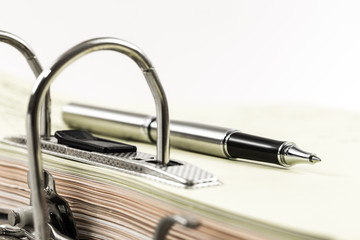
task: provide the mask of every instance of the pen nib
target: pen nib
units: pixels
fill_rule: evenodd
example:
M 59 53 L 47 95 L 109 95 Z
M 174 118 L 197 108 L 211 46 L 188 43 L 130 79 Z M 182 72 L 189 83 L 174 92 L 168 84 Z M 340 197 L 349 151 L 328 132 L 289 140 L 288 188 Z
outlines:
M 310 158 L 310 162 L 315 163 L 321 162 L 321 159 L 315 155 L 311 155 Z
M 280 163 L 285 167 L 294 165 L 295 164 L 303 163 L 308 164 L 314 164 L 322 161 L 321 160 L 321 159 L 314 154 L 313 153 L 309 153 L 298 148 L 295 144 L 291 143 L 285 143 L 283 147 L 280 156 Z

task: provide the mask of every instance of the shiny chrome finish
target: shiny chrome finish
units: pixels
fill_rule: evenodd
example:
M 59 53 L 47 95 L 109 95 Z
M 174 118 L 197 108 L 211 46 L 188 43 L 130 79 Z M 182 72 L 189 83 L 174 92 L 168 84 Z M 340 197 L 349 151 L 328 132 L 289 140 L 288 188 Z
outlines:
M 185 161 L 171 160 L 168 165 L 164 166 L 159 164 L 155 159 L 155 155 L 136 151 L 138 152 L 112 153 L 105 153 L 91 152 L 70 147 L 58 143 L 55 137 L 41 140 L 41 151 L 46 154 L 90 165 L 111 169 L 133 175 L 159 182 L 182 188 L 190 189 L 209 187 L 222 184 L 215 175 Z M 7 137 L 1 140 L 0 142 L 14 146 L 24 148 L 26 148 L 26 137 L 16 136 L 18 137 Z
M 195 152 L 199 152 L 200 149 L 204 153 L 215 156 L 223 157 L 227 157 L 225 150 L 226 143 L 224 140 L 228 134 L 230 130 L 226 128 L 211 126 L 203 124 L 186 122 L 182 121 L 170 121 L 171 145 L 175 147 L 180 149 L 184 149 Z M 150 138 L 153 143 L 156 138 L 156 133 L 157 125 L 155 121 L 150 124 Z
M 12 226 L 16 226 L 20 228 L 24 228 L 26 226 L 32 226 L 33 224 L 33 211 L 31 206 L 29 206 L 25 208 L 20 208 L 15 210 L 11 210 L 8 215 L 8 220 L 10 225 Z
M 200 222 L 196 219 L 191 217 L 178 215 L 173 215 L 171 216 L 166 216 L 162 218 L 159 222 L 155 231 L 154 238 L 152 239 L 157 240 L 165 240 L 167 235 L 171 228 L 174 224 L 179 224 L 185 227 L 190 228 L 196 228 L 200 226 Z
M 18 50 L 26 59 L 36 78 L 39 76 L 43 69 L 35 53 L 25 41 L 17 36 L 5 31 L 0 31 L 0 41 L 8 44 L 12 46 Z M 50 103 L 50 95 L 51 94 L 47 93 L 42 107 L 43 107 L 41 118 L 41 127 L 40 131 L 42 136 L 43 135 L 50 130 L 44 128 L 48 126 L 45 123 L 49 121 L 50 115 L 48 112 L 45 116 L 45 109 L 49 107 Z
M 8 225 L 0 225 L 0 239 L 5 240 L 37 240 L 34 235 L 33 232 L 31 232 L 25 229 L 17 227 L 13 227 Z M 48 239 L 55 240 L 74 240 L 60 233 L 54 227 L 49 224 L 50 234 L 50 238 Z
M 287 167 L 297 164 L 303 163 L 308 164 L 313 164 L 321 161 L 321 159 L 314 154 L 306 152 L 298 148 L 295 143 L 289 142 L 284 142 L 280 148 L 278 154 L 278 158 L 279 162 L 282 166 Z
M 34 210 L 34 218 L 36 238 L 42 240 L 48 239 L 49 233 L 46 218 L 46 213 L 42 210 L 47 209 L 43 191 L 42 170 L 42 164 L 40 148 L 39 121 L 40 104 L 44 101 L 45 95 L 47 94 L 51 84 L 58 74 L 74 61 L 87 54 L 95 51 L 104 50 L 112 50 L 124 54 L 134 60 L 142 70 L 154 98 L 156 106 L 157 120 L 159 124 L 157 143 L 157 160 L 166 165 L 169 161 L 169 114 L 166 96 L 154 68 L 146 56 L 135 46 L 122 40 L 114 38 L 96 38 L 80 43 L 63 54 L 53 65 L 50 69 L 42 72 L 38 78 L 32 90 L 27 112 L 27 140 L 30 168 L 30 182 L 33 187 L 31 193 Z M 50 117 L 44 127 L 46 130 L 44 137 L 49 139 L 50 135 Z M 50 105 L 44 109 L 46 117 L 50 112 Z
M 81 129 L 85 129 L 95 133 L 103 134 L 109 136 L 132 140 L 146 142 L 154 142 L 157 137 L 157 124 L 154 117 L 146 115 L 121 111 L 112 110 L 72 103 L 66 105 L 63 109 L 63 119 L 65 123 L 74 128 Z M 178 148 L 207 154 L 222 157 L 229 157 L 227 150 L 227 141 L 229 136 L 236 131 L 227 128 L 211 126 L 201 124 L 179 121 L 170 121 L 171 146 Z
M 226 134 L 226 136 L 223 141 L 223 150 L 225 157 L 231 159 L 233 158 L 230 154 L 228 150 L 228 143 L 229 139 L 232 135 L 233 134 L 239 132 L 238 130 L 228 130 Z
M 0 31 L 0 41 L 8 44 L 12 46 L 18 50 L 25 57 L 35 76 L 38 77 L 42 71 L 42 68 L 34 52 L 26 42 L 22 39 L 17 36 L 5 31 Z
M 71 127 L 79 129 L 85 129 L 98 134 L 132 140 L 146 142 L 155 142 L 157 125 L 155 121 L 156 117 L 128 112 L 111 110 L 104 108 L 96 107 L 73 103 L 69 103 L 63 109 L 63 119 L 65 123 Z M 229 140 L 234 133 L 238 133 L 240 131 L 226 128 L 182 121 L 170 121 L 171 146 L 186 150 L 231 159 L 237 159 L 229 154 L 228 147 Z M 277 159 L 279 164 L 285 167 L 289 167 L 298 163 L 316 163 L 322 161 L 315 154 L 311 154 L 301 150 L 293 143 L 288 142 L 284 142 L 277 150 Z
M 74 240 L 78 239 L 77 232 L 70 208 L 66 201 L 56 193 L 55 182 L 51 174 L 46 171 L 44 171 L 45 188 L 43 190 L 46 194 L 46 199 L 49 205 L 48 206 L 47 213 L 49 217 L 48 225 L 50 230 L 50 237 L 47 239 L 60 240 Z M 29 206 L 24 208 L 20 208 L 13 210 L 8 210 L 8 218 L 7 216 L 8 224 L 13 227 L 5 227 L 2 232 L 0 228 L 0 239 L 25 239 L 38 239 L 36 234 L 34 232 L 34 221 L 33 214 L 34 216 L 33 206 Z M 33 202 L 31 198 L 29 202 Z
M 112 110 L 105 111 L 101 108 L 97 107 L 89 107 L 85 105 L 77 104 L 68 104 L 63 107 L 63 112 L 62 117 L 65 123 L 67 123 L 72 127 L 76 129 L 86 129 L 94 133 L 99 133 L 108 136 L 115 136 L 120 138 L 144 142 L 152 142 L 149 136 L 149 126 L 155 119 L 155 117 L 143 114 L 131 113 Z
M 25 239 L 29 240 L 33 240 L 35 239 L 33 235 L 31 233 L 24 229 L 7 225 L 0 225 L 0 239 L 13 240 Z
M 20 38 L 10 33 L 1 31 L 0 34 L 0 41 L 7 43 L 11 45 L 21 52 L 26 59 L 36 77 L 40 75 L 42 71 L 42 68 L 35 54 L 31 48 Z M 43 237 L 39 239 L 46 239 L 46 234 L 45 232 L 47 228 L 45 218 L 45 212 L 46 207 L 44 197 L 42 192 L 43 190 L 43 186 L 41 183 L 42 178 L 40 173 L 36 182 L 33 181 L 34 184 L 40 183 L 34 186 L 39 186 L 39 189 L 35 190 L 34 191 L 33 195 L 38 195 L 34 197 L 38 199 L 42 198 L 41 203 L 35 201 L 36 209 L 39 216 L 34 215 L 34 219 L 36 222 L 35 218 L 41 218 L 41 225 L 42 226 L 38 225 L 37 229 Z M 30 160 L 29 166 L 30 172 L 35 172 L 37 168 L 38 170 L 37 176 L 41 171 L 42 173 L 42 168 L 37 165 L 33 165 Z M 43 110 L 47 109 L 47 105 L 49 98 L 48 92 L 44 97 L 45 101 L 43 105 Z M 50 119 L 46 119 L 47 114 L 44 114 L 44 110 L 41 118 L 41 122 L 45 123 L 45 122 Z M 46 133 L 45 124 L 42 125 L 41 133 Z

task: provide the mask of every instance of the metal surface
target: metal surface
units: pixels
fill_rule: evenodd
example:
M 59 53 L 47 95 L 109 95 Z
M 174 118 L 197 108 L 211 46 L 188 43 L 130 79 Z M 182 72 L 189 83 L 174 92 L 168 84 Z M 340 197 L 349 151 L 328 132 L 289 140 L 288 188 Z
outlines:
M 2 31 L 0 31 L 0 41 L 8 44 L 14 47 L 15 48 L 27 59 L 28 63 L 36 77 L 38 77 L 42 71 L 42 68 L 34 52 L 26 42 L 22 39 L 15 35 L 8 32 Z
M 236 130 L 228 130 L 225 137 L 223 141 L 223 150 L 225 157 L 230 159 L 234 159 L 229 152 L 228 147 L 228 143 L 230 138 L 234 133 L 238 133 L 240 131 Z
M 74 240 L 78 239 L 77 232 L 72 214 L 68 203 L 56 193 L 54 177 L 46 171 L 44 171 L 44 185 L 46 186 L 43 190 L 46 195 L 48 220 L 47 224 L 50 230 L 48 239 L 60 240 L 65 239 L 70 240 L 70 239 Z M 23 237 L 29 239 L 38 239 L 36 235 L 35 237 L 33 215 L 34 215 L 33 206 L 29 206 L 24 208 L 18 208 L 14 210 L 8 210 L 8 222 L 12 227 L 4 225 L 0 232 L 0 236 L 14 237 L 23 239 Z M 29 202 L 33 202 L 31 198 Z
M 43 153 L 91 165 L 112 169 L 134 175 L 182 188 L 200 188 L 213 186 L 221 184 L 216 176 L 202 169 L 187 162 L 175 160 L 171 160 L 167 166 L 163 166 L 155 161 L 155 155 L 139 152 L 113 153 L 103 153 L 91 152 L 70 147 L 57 143 L 57 139 L 53 137 L 46 140 L 45 139 L 41 140 L 41 149 Z M 19 147 L 26 148 L 26 138 L 22 137 L 7 137 L 0 142 Z
M 315 155 L 316 154 L 306 152 L 298 148 L 295 143 L 289 142 L 284 142 L 279 149 L 278 156 L 279 163 L 283 166 L 286 167 L 292 166 L 292 165 L 304 163 L 305 164 L 313 164 L 322 160 Z
M 2 31 L 0 29 L 0 41 L 8 44 L 12 46 L 18 50 L 26 59 L 36 78 L 40 75 L 43 69 L 35 53 L 25 41 L 17 36 L 8 32 Z M 43 135 L 47 132 L 49 130 L 44 128 L 48 126 L 44 123 L 50 120 L 47 119 L 51 118 L 48 111 L 46 115 L 45 113 L 45 109 L 49 107 L 50 101 L 50 93 L 48 92 L 45 97 L 45 99 L 42 108 L 43 108 L 41 118 L 41 130 L 40 128 L 41 135 Z
M 152 239 L 157 240 L 165 240 L 167 235 L 171 228 L 174 224 L 179 224 L 185 227 L 190 228 L 196 228 L 200 226 L 200 222 L 192 217 L 176 215 L 171 215 L 173 216 L 166 216 L 162 218 L 159 222 L 155 231 L 154 238 Z
M 33 87 L 28 106 L 26 119 L 27 139 L 29 157 L 30 183 L 33 187 L 31 192 L 32 200 L 32 205 L 34 208 L 34 218 L 36 238 L 42 240 L 48 239 L 49 234 L 48 227 L 46 223 L 46 215 L 43 209 L 47 209 L 43 191 L 42 170 L 42 164 L 40 148 L 39 121 L 40 104 L 44 101 L 45 95 L 47 94 L 51 84 L 57 75 L 70 64 L 81 57 L 92 52 L 102 50 L 112 50 L 124 54 L 134 60 L 142 70 L 154 98 L 156 106 L 157 120 L 159 125 L 157 143 L 157 154 L 156 159 L 165 165 L 169 162 L 169 114 L 166 96 L 154 68 L 149 60 L 138 48 L 131 44 L 122 40 L 114 38 L 96 38 L 80 43 L 63 54 L 53 65 L 49 70 L 45 70 L 41 73 Z M 46 130 L 44 137 L 46 138 L 50 137 L 50 128 L 51 124 L 50 118 L 45 123 L 44 129 Z M 50 105 L 44 111 L 44 116 L 48 116 L 50 112 Z
M 62 117 L 65 123 L 76 129 L 85 129 L 95 133 L 99 133 L 108 136 L 114 136 L 119 138 L 151 143 L 149 136 L 149 129 L 150 123 L 156 118 L 143 114 L 131 113 L 113 110 L 104 110 L 103 108 L 95 107 L 91 107 L 79 104 L 68 104 L 63 107 Z M 170 132 L 171 140 L 171 144 L 173 144 L 173 140 Z M 171 129 L 171 123 L 170 125 L 170 131 Z
M 44 170 L 43 172 L 44 176 L 44 186 L 45 196 L 47 204 L 48 225 L 52 227 L 51 233 L 55 231 L 62 235 L 74 240 L 78 239 L 77 232 L 74 219 L 69 205 L 64 198 L 57 194 L 55 186 L 55 181 L 52 175 L 48 172 Z
M 5 237 L 3 239 L 26 239 L 31 240 L 35 239 L 33 235 L 31 233 L 24 229 L 7 225 L 0 225 L 0 235 L 0 239 L 2 239 L 1 237 Z
M 172 146 L 183 149 L 195 152 L 199 152 L 204 153 L 210 155 L 222 157 L 227 157 L 227 156 L 224 150 L 226 146 L 225 140 L 228 133 L 233 131 L 226 128 L 211 126 L 203 124 L 186 122 L 182 121 L 170 121 L 171 142 Z M 153 142 L 156 138 L 156 134 L 157 124 L 154 120 L 150 125 L 150 138 Z
M 121 111 L 111 110 L 103 108 L 88 106 L 80 104 L 71 103 L 66 105 L 63 109 L 63 120 L 71 127 L 79 129 L 85 129 L 98 134 L 132 140 L 146 142 L 155 142 L 157 134 L 157 124 L 154 117 L 146 115 Z M 170 126 L 171 146 L 182 149 L 222 157 L 229 157 L 226 144 L 229 136 L 235 131 L 227 128 L 206 125 L 181 121 L 170 121 Z
M 22 228 L 9 226 L 10 225 L 0 225 L 0 240 L 38 240 L 38 238 L 35 238 L 33 232 L 27 230 Z M 58 232 L 53 226 L 49 225 L 48 224 L 50 231 L 50 235 L 48 239 L 49 240 L 74 240 Z

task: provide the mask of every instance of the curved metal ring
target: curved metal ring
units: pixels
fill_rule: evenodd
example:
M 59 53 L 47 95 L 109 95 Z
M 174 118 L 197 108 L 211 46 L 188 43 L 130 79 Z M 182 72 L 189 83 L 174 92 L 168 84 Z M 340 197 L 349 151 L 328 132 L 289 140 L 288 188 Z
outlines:
M 40 75 L 43 69 L 36 55 L 32 49 L 30 47 L 24 40 L 17 36 L 8 32 L 0 30 L 0 41 L 8 44 L 12 46 L 18 50 L 26 59 L 36 78 Z M 44 114 L 44 109 L 47 108 L 50 103 L 50 96 L 49 92 L 48 92 L 45 98 L 45 100 L 43 106 L 43 111 L 41 117 L 41 130 L 40 130 L 42 135 L 46 132 L 44 127 L 46 126 L 45 121 L 48 117 L 47 118 Z
M 63 54 L 53 65 L 49 70 L 43 71 L 37 80 L 32 90 L 27 112 L 27 142 L 29 155 L 30 169 L 30 177 L 32 204 L 34 211 L 34 220 L 36 239 L 46 240 L 48 236 L 48 228 L 46 218 L 46 204 L 43 191 L 42 170 L 42 163 L 40 151 L 39 118 L 40 105 L 49 89 L 52 82 L 58 74 L 70 64 L 81 57 L 91 52 L 102 50 L 111 50 L 119 52 L 126 55 L 135 61 L 142 70 L 149 86 L 155 101 L 158 125 L 157 152 L 157 159 L 164 164 L 167 164 L 169 160 L 169 114 L 166 96 L 155 70 L 146 56 L 138 48 L 131 44 L 122 40 L 114 38 L 96 38 L 80 43 Z M 47 122 L 45 137 L 50 137 L 50 117 Z M 46 107 L 44 115 L 49 116 L 50 109 Z
M 167 235 L 171 228 L 176 223 L 188 228 L 196 228 L 200 225 L 199 221 L 191 217 L 178 215 L 174 215 L 170 216 L 166 216 L 162 218 L 159 222 L 155 231 L 154 238 L 152 239 L 157 240 L 165 240 Z
M 38 77 L 42 71 L 42 68 L 34 52 L 26 42 L 22 39 L 15 35 L 5 31 L 0 31 L 0 41 L 8 44 L 12 46 L 18 50 L 27 60 L 32 70 L 36 77 Z

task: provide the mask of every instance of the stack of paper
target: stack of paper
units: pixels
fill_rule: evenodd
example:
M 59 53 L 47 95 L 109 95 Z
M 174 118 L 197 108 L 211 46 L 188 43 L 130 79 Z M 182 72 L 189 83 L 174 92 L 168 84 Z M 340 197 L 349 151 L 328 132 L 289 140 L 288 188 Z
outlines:
M 293 140 L 305 149 L 314 149 L 324 161 L 318 165 L 296 166 L 291 169 L 286 169 L 228 160 L 175 150 L 171 154 L 172 158 L 190 162 L 218 176 L 222 185 L 197 189 L 183 189 L 152 180 L 110 169 L 43 154 L 44 166 L 54 177 L 58 194 L 67 199 L 73 213 L 78 231 L 81 239 L 151 239 L 159 222 L 163 217 L 175 214 L 189 216 L 198 220 L 201 224 L 197 229 L 191 229 L 176 225 L 169 231 L 168 239 L 319 239 L 332 238 L 355 239 L 360 236 L 355 221 L 360 214 L 360 210 L 357 206 L 360 199 L 358 192 L 360 186 L 359 175 L 356 170 L 360 165 L 351 152 L 359 145 L 359 115 L 326 110 L 298 108 L 297 111 L 286 108 L 256 107 L 258 108 L 242 108 L 233 127 L 244 130 L 247 126 L 247 132 L 281 139 L 287 136 L 295 136 Z M 29 205 L 29 190 L 27 184 L 27 151 L 23 148 L 0 143 L 0 209 L 12 209 Z M 24 134 L 26 106 L 30 90 L 7 76 L 1 76 L 0 130 L 3 137 Z M 154 147 L 145 144 L 133 143 L 143 152 L 154 153 Z M 54 129 L 64 129 L 59 116 L 55 116 Z M 275 131 L 271 126 L 283 126 Z M 54 102 L 55 109 L 62 104 Z M 259 126 L 266 130 L 259 131 Z

